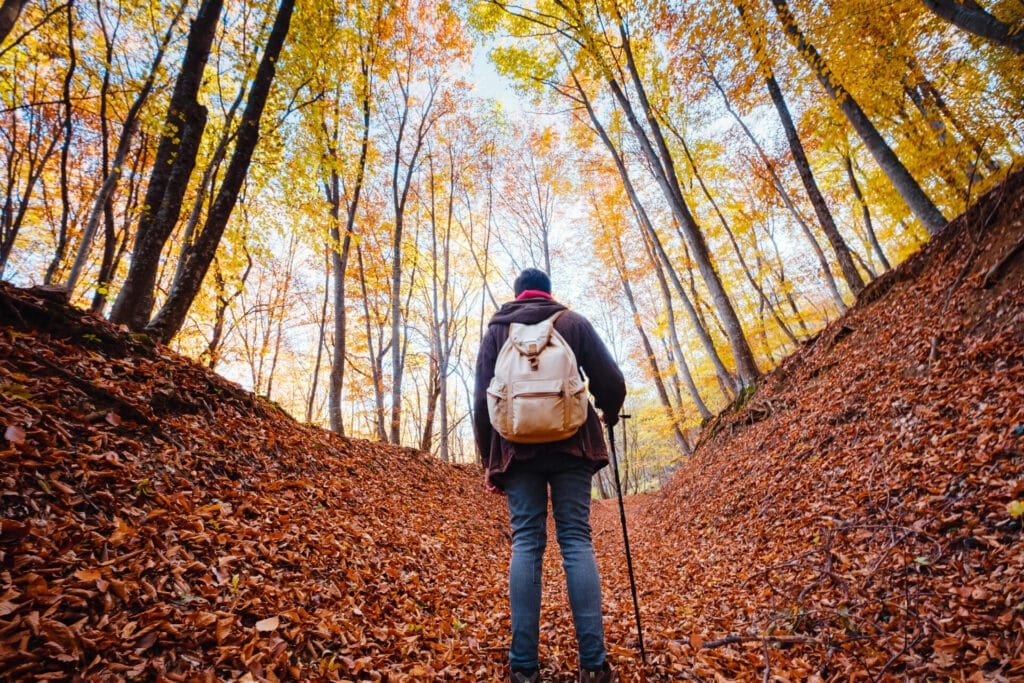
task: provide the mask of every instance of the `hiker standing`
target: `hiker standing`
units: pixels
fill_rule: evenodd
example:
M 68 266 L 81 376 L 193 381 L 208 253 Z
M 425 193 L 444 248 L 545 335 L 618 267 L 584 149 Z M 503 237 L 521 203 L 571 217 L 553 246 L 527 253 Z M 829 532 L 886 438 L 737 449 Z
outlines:
M 550 279 L 542 270 L 528 268 L 514 282 L 515 300 L 505 303 L 490 321 L 477 357 L 474 408 L 474 427 L 478 451 L 485 470 L 485 488 L 506 494 L 512 531 L 512 552 L 509 581 L 512 637 L 509 659 L 511 683 L 534 683 L 539 680 L 538 650 L 542 560 L 545 548 L 549 491 L 578 645 L 579 681 L 609 683 L 618 679 L 606 661 L 599 576 L 590 533 L 591 476 L 609 462 L 600 417 L 586 398 L 587 385 L 607 425 L 614 425 L 625 398 L 624 376 L 589 321 L 552 299 Z M 566 378 L 561 389 L 551 392 L 540 390 L 555 382 L 551 363 L 564 356 L 574 359 L 571 376 Z M 559 422 L 564 409 L 564 424 L 557 425 L 554 432 L 525 433 L 554 414 Z M 534 389 L 517 392 L 515 386 L 531 385 Z M 531 381 L 529 371 L 547 379 Z

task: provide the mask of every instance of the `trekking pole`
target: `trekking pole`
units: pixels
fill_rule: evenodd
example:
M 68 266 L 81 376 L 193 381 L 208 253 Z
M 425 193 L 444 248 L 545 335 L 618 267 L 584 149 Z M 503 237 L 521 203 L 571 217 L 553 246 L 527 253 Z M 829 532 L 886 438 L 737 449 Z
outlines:
M 609 441 L 611 446 L 611 457 L 620 514 L 620 519 L 623 533 L 628 573 L 629 578 L 642 663 L 646 668 L 646 656 L 642 632 L 636 585 L 627 530 L 623 498 L 620 481 L 613 427 L 611 424 L 607 425 Z M 619 416 L 624 420 L 631 416 L 624 414 Z

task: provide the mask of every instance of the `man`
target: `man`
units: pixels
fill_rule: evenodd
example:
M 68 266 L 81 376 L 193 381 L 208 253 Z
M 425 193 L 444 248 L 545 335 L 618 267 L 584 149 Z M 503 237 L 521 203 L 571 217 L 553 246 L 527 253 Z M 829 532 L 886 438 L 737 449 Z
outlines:
M 510 323 L 535 324 L 562 310 L 553 327 L 566 340 L 589 381 L 589 388 L 606 424 L 614 426 L 625 397 L 624 376 L 589 321 L 552 299 L 550 279 L 542 270 L 528 268 L 514 282 L 515 300 L 504 304 L 490 321 L 477 358 L 474 409 L 474 424 L 477 447 L 485 470 L 485 488 L 506 494 L 512 530 L 512 553 L 509 583 L 512 634 L 509 681 L 513 683 L 536 683 L 539 679 L 538 649 L 542 559 L 546 543 L 548 492 L 550 487 L 552 507 L 578 645 L 580 683 L 612 683 L 618 679 L 606 661 L 599 575 L 594 555 L 589 521 L 592 475 L 609 462 L 601 419 L 589 403 L 585 421 L 574 435 L 559 441 L 536 444 L 513 443 L 501 437 L 489 421 L 486 392 L 494 375 L 497 357 L 508 336 Z

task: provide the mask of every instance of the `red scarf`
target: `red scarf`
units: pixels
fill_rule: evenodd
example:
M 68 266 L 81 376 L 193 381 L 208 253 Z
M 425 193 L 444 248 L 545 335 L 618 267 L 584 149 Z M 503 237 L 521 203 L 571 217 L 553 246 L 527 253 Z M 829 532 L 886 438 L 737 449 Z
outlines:
M 553 298 L 550 293 L 539 290 L 525 290 L 516 297 L 516 301 L 528 298 L 534 298 L 538 297 L 553 300 Z

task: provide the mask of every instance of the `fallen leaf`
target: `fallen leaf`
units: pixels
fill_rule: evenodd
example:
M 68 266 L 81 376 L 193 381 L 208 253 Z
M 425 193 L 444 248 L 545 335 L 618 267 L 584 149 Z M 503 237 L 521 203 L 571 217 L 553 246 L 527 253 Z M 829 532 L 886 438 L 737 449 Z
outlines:
M 15 425 L 9 425 L 5 431 L 5 439 L 12 443 L 19 444 L 24 442 L 26 435 L 25 431 L 21 428 Z
M 255 626 L 257 631 L 262 632 L 270 632 L 276 630 L 279 625 L 279 617 L 273 616 L 274 617 L 267 618 L 257 622 Z

